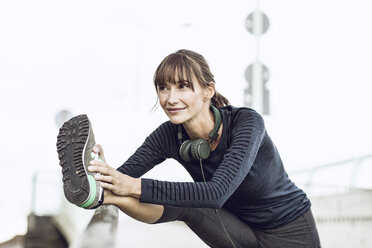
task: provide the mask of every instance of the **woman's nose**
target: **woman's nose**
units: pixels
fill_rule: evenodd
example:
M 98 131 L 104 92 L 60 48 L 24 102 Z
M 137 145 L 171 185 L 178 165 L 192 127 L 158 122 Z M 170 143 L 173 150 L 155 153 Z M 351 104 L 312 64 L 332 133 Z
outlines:
M 168 97 L 167 99 L 168 103 L 173 104 L 177 103 L 179 100 L 178 92 L 175 91 L 177 90 L 171 89 L 169 92 Z

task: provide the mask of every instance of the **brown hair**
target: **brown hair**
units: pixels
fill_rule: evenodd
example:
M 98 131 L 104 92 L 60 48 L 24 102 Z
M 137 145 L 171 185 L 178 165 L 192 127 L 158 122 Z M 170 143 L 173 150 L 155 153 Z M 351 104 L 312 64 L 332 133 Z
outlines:
M 197 79 L 200 84 L 202 88 L 207 88 L 211 82 L 215 83 L 214 77 L 210 70 L 209 66 L 207 62 L 202 55 L 192 51 L 183 49 L 171 54 L 164 58 L 156 70 L 154 76 L 154 85 L 157 91 L 159 86 L 162 86 L 169 82 L 172 83 L 176 83 L 177 81 L 181 81 L 187 83 L 193 90 L 193 78 Z M 229 103 L 228 99 L 223 96 L 216 91 L 214 95 L 211 100 L 211 103 L 218 108 L 228 105 Z M 184 77 L 182 78 L 175 78 L 177 77 Z

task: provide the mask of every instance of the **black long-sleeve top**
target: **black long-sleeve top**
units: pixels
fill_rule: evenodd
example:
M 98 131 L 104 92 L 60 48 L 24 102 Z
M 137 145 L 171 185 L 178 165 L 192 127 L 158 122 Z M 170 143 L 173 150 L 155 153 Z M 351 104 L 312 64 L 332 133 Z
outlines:
M 161 125 L 147 137 L 144 143 L 137 150 L 118 170 L 133 177 L 140 177 L 156 165 L 168 158 L 172 158 L 180 162 L 192 177 L 195 182 L 170 182 L 142 178 L 140 202 L 182 207 L 226 208 L 248 224 L 259 228 L 268 229 L 278 227 L 290 222 L 308 210 L 311 204 L 305 193 L 290 180 L 284 168 L 278 152 L 274 144 L 266 132 L 263 119 L 258 113 L 249 108 L 238 108 L 231 106 L 227 106 L 220 109 L 223 124 L 223 128 L 220 141 L 217 147 L 203 163 L 206 182 L 203 181 L 199 161 L 184 162 L 179 155 L 180 142 L 177 137 L 177 126 L 168 121 Z M 183 135 L 185 140 L 190 138 L 183 129 Z

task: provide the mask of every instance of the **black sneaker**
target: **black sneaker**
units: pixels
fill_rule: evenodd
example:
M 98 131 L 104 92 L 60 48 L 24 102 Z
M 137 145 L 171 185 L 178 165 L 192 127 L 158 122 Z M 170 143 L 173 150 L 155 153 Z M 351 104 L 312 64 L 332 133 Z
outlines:
M 89 209 L 96 208 L 103 203 L 103 189 L 94 178 L 95 172 L 89 172 L 87 169 L 89 163 L 94 157 L 92 150 L 95 144 L 95 141 L 91 123 L 86 115 L 80 115 L 72 118 L 63 124 L 59 131 L 57 138 L 57 149 L 58 155 L 62 169 L 64 189 L 64 193 L 68 201 L 80 207 Z

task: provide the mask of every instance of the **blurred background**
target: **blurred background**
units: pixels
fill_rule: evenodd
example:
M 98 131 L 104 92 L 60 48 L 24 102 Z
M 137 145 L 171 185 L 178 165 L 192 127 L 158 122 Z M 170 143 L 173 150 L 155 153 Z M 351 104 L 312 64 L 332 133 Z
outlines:
M 157 126 L 168 119 L 160 107 L 151 111 L 156 102 L 156 95 L 152 80 L 154 71 L 165 56 L 179 49 L 190 49 L 202 54 L 208 61 L 216 80 L 216 89 L 230 100 L 232 105 L 252 107 L 263 114 L 268 132 L 277 146 L 290 177 L 303 188 L 313 201 L 313 208 L 324 247 L 372 247 L 372 241 L 367 232 L 372 227 L 371 198 L 372 149 L 371 84 L 372 34 L 370 30 L 372 2 L 363 0 L 345 1 L 243 0 L 225 1 L 215 0 L 189 1 L 151 0 L 125 1 L 90 1 L 2 0 L 0 4 L 0 74 L 1 152 L 0 243 L 27 232 L 27 216 L 31 213 L 41 216 L 67 216 L 70 228 L 70 242 L 84 229 L 93 213 L 79 209 L 64 200 L 55 141 L 61 123 L 71 117 L 83 113 L 87 114 L 93 125 L 97 143 L 102 144 L 109 164 L 118 168 Z M 130 247 L 181 247 L 177 242 L 183 238 L 196 244 L 192 247 L 205 247 L 186 227 L 178 225 L 155 227 L 139 224 L 120 213 L 117 243 L 127 242 Z M 186 181 L 192 180 L 175 161 L 166 161 L 144 176 L 159 179 Z M 147 239 L 139 240 L 147 229 Z M 165 237 L 170 237 L 169 245 L 164 243 Z

